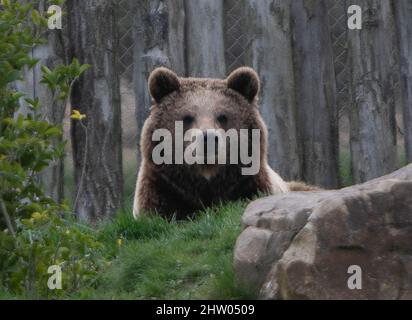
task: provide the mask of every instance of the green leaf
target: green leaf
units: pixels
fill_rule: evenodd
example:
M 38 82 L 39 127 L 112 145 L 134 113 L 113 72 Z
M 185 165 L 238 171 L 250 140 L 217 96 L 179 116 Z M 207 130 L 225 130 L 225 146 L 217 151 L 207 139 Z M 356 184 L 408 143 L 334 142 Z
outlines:
M 41 71 L 45 74 L 51 74 L 52 72 L 47 66 L 43 65 L 41 67 Z
M 37 97 L 33 99 L 27 98 L 24 99 L 28 104 L 37 109 L 39 106 L 39 98 Z
M 22 129 L 24 124 L 24 119 L 23 114 L 19 114 L 17 120 L 17 127 L 18 129 Z
M 21 72 L 18 70 L 11 70 L 1 77 L 2 78 L 1 81 L 5 83 L 5 84 L 16 81 L 21 79 Z
M 27 63 L 30 69 L 32 69 L 39 61 L 39 59 L 29 59 L 29 61 Z
M 38 11 L 37 10 L 33 10 L 31 14 L 32 20 L 35 25 L 40 25 L 41 23 L 41 17 Z
M 10 4 L 9 0 L 2 0 L 1 3 L 4 7 L 6 9 L 10 8 Z
M 79 71 L 79 76 L 84 73 L 87 69 L 91 68 L 91 65 L 89 64 L 84 64 L 80 66 Z
M 47 129 L 45 133 L 48 136 L 60 136 L 62 134 L 62 130 L 60 128 L 56 127 L 51 127 Z

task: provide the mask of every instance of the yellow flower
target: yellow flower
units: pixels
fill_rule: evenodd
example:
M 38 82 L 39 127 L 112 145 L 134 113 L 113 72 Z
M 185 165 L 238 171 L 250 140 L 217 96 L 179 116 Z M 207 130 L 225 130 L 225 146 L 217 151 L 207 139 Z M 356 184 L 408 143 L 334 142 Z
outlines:
M 123 242 L 123 240 L 121 239 L 117 239 L 117 241 L 116 242 L 119 247 L 122 246 Z
M 73 108 L 70 118 L 76 120 L 81 120 L 87 117 L 86 116 L 85 114 L 81 114 L 78 110 L 74 109 Z

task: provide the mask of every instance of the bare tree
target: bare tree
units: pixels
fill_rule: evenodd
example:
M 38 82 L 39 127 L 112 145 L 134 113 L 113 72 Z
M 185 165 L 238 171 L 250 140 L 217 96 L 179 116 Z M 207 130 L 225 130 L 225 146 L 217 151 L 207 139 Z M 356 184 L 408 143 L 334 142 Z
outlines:
M 302 158 L 302 166 L 303 178 L 308 182 L 328 188 L 338 187 L 340 183 L 338 165 L 338 128 L 336 98 L 336 90 L 332 50 L 328 25 L 326 5 L 324 1 L 313 1 L 293 0 L 292 5 L 294 44 L 294 54 L 297 110 L 297 125 Z
M 412 1 L 408 0 L 395 0 L 394 5 L 396 10 L 397 30 L 399 36 L 400 58 L 400 75 L 403 105 L 404 134 L 406 150 L 406 157 L 408 162 L 412 162 L 412 36 L 411 38 L 412 30 Z
M 137 136 L 139 151 L 140 151 L 140 133 L 151 105 L 151 98 L 148 91 L 147 82 L 150 73 L 155 67 L 164 66 L 171 68 L 180 76 L 184 76 L 186 72 L 185 57 L 184 49 L 185 43 L 185 13 L 183 0 L 144 0 L 139 2 L 136 8 L 136 18 L 134 26 L 134 37 L 135 41 L 134 56 L 134 84 L 136 100 L 136 113 L 138 136 Z M 138 152 L 139 161 L 140 159 L 140 152 Z
M 395 76 L 398 71 L 396 55 L 397 47 L 394 20 L 391 2 L 376 0 L 359 0 L 352 3 L 361 6 L 363 13 L 363 21 L 362 30 L 349 30 L 349 40 L 351 63 L 351 77 L 352 103 L 350 114 L 350 119 L 352 167 L 353 178 L 355 183 L 365 181 L 382 175 L 395 169 L 397 165 L 395 107 L 396 101 Z
M 88 63 L 92 66 L 73 87 L 72 98 L 72 108 L 77 109 L 88 117 L 83 122 L 73 121 L 71 130 L 76 187 L 75 210 L 80 218 L 90 220 L 112 215 L 122 206 L 123 197 L 122 156 L 119 78 L 117 65 L 118 61 L 118 38 L 116 30 L 116 1 L 108 0 L 72 0 L 67 3 L 67 15 L 69 32 L 69 56 L 78 58 L 81 63 Z

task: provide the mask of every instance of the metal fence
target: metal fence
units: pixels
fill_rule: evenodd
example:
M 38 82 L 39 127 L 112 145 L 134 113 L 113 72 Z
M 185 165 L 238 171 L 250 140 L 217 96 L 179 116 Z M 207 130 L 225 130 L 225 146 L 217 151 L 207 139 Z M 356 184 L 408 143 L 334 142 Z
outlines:
M 119 42 L 119 64 L 120 72 L 121 76 L 126 77 L 129 79 L 132 79 L 133 71 L 133 48 L 134 46 L 133 31 L 134 7 L 133 0 L 119 0 L 119 13 L 118 11 L 119 18 L 118 22 Z
M 334 1 L 326 1 L 328 12 L 328 17 L 331 41 L 333 53 L 336 84 L 338 109 L 340 115 L 345 112 L 350 102 L 350 79 L 348 55 L 347 20 L 346 8 L 345 1 L 338 0 Z
M 349 80 L 348 55 L 347 28 L 346 23 L 347 19 L 345 1 L 337 0 L 331 1 L 326 1 L 328 9 L 329 26 L 332 46 L 333 50 L 337 92 L 338 107 L 341 112 L 345 110 L 349 102 Z M 243 28 L 245 16 L 243 11 L 244 7 L 244 0 L 225 1 L 224 7 L 225 47 L 226 68 L 228 72 L 246 63 L 246 52 L 251 42 Z M 133 73 L 133 49 L 134 45 L 133 32 L 133 22 L 135 11 L 133 0 L 119 0 L 119 23 L 120 49 L 120 57 L 119 64 L 121 76 L 131 80 Z

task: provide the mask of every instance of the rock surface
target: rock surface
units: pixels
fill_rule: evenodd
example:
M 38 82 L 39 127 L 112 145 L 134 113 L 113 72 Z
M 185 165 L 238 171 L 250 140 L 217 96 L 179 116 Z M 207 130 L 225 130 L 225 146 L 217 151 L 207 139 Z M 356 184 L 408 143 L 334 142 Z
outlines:
M 391 174 L 362 184 L 338 190 L 310 192 L 296 192 L 263 198 L 252 202 L 247 208 L 242 218 L 242 222 L 245 228 L 237 240 L 234 254 L 235 276 L 239 285 L 250 290 L 255 290 L 261 299 L 412 299 L 412 164 Z M 355 281 L 358 288 L 349 287 Z M 354 273 L 351 269 L 360 267 Z

